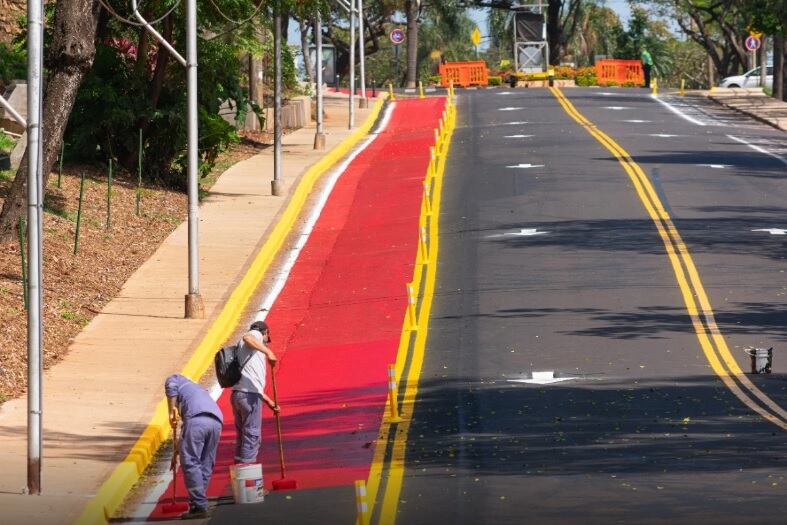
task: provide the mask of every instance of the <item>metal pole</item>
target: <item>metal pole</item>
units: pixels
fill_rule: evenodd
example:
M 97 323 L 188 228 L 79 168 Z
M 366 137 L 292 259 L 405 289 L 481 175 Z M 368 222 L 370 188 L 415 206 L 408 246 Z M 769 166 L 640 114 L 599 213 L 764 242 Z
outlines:
M 323 77 L 323 68 L 321 22 L 321 15 L 318 11 L 315 21 L 315 26 L 314 30 L 316 50 L 315 64 L 316 72 L 316 131 L 314 143 L 314 149 L 324 149 L 325 145 L 325 136 L 323 130 L 323 95 L 322 91 Z
M 187 41 L 186 46 L 187 75 L 188 89 L 187 98 L 188 182 L 188 270 L 189 292 L 186 296 L 185 311 L 185 318 L 204 318 L 204 306 L 199 288 L 199 237 L 198 232 L 199 218 L 198 208 L 199 204 L 198 183 L 198 112 L 197 91 L 198 87 L 197 66 L 197 11 L 196 0 L 186 0 Z
M 281 76 L 281 41 L 282 37 L 281 32 L 281 1 L 277 0 L 274 6 L 275 11 L 274 16 L 274 177 L 271 183 L 272 195 L 277 196 L 281 195 L 281 142 L 282 138 L 281 119 L 281 93 L 282 89 Z
M 28 174 L 27 188 L 28 196 L 28 291 L 29 297 L 28 320 L 28 428 L 27 489 L 29 494 L 41 494 L 42 423 L 42 386 L 41 375 L 43 351 L 42 324 L 42 282 L 41 263 L 42 245 L 40 219 L 42 161 L 41 157 L 42 121 L 41 103 L 43 90 L 43 2 L 39 0 L 29 0 L 27 13 L 28 21 L 28 103 L 28 124 L 27 128 Z
M 355 49 L 356 33 L 355 35 L 356 17 L 355 4 L 356 0 L 350 0 L 350 60 L 349 83 L 349 117 L 348 128 L 353 130 L 354 126 L 355 107 L 354 109 L 355 83 Z
M 360 107 L 364 108 L 368 107 L 368 101 L 366 91 L 365 59 L 365 48 L 364 25 L 363 0 L 357 0 L 358 10 L 359 42 L 360 81 Z

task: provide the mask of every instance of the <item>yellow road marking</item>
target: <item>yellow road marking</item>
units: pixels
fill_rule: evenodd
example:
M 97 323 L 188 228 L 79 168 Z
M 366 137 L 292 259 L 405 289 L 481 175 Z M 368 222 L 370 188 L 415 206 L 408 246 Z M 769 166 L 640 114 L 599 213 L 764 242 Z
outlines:
M 751 382 L 743 373 L 732 355 L 716 322 L 710 302 L 688 249 L 683 241 L 650 181 L 641 168 L 621 146 L 580 113 L 558 88 L 549 89 L 566 112 L 614 155 L 629 176 L 640 199 L 654 223 L 665 247 L 701 347 L 711 367 L 729 389 L 747 406 L 767 420 L 787 431 L 787 412 Z M 770 412 L 756 402 L 750 395 L 751 394 L 773 412 Z M 741 388 L 738 383 L 747 389 L 748 393 Z
M 387 464 L 385 456 L 389 441 L 392 425 L 384 419 L 382 423 L 367 483 L 367 491 L 370 508 L 370 516 L 374 517 L 374 509 L 377 497 L 383 478 L 383 474 L 387 474 L 377 523 L 383 525 L 391 525 L 395 523 L 398 504 L 402 486 L 404 471 L 405 449 L 418 390 L 418 383 L 423 365 L 430 313 L 434 294 L 436 278 L 436 265 L 439 249 L 439 214 L 445 164 L 455 123 L 455 110 L 447 111 L 446 124 L 439 139 L 444 149 L 437 162 L 434 177 L 434 186 L 431 192 L 432 204 L 428 222 L 429 240 L 429 254 L 425 277 L 421 280 L 421 270 L 423 261 L 419 255 L 416 267 L 413 286 L 417 292 L 423 283 L 423 293 L 418 314 L 416 333 L 411 355 L 407 356 L 411 334 L 406 320 L 403 328 L 395 366 L 398 378 L 404 372 L 409 356 L 410 364 L 407 373 L 400 412 L 401 422 L 396 424 L 396 433 L 393 437 L 390 459 Z M 422 210 L 421 225 L 427 223 Z M 385 414 L 389 413 L 389 408 L 386 404 Z

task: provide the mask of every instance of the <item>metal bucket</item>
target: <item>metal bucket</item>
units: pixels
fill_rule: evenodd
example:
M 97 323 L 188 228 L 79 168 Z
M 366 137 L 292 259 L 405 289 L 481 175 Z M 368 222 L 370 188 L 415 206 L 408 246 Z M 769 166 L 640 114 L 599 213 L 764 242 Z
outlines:
M 751 373 L 756 374 L 771 373 L 773 357 L 773 347 L 769 348 L 748 348 L 744 351 L 750 356 L 751 368 Z

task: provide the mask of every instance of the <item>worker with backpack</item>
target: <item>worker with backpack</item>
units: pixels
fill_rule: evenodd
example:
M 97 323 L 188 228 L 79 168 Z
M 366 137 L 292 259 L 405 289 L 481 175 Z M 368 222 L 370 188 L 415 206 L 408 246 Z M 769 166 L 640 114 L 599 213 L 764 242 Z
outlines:
M 272 368 L 276 366 L 277 358 L 267 345 L 271 340 L 269 327 L 262 321 L 254 321 L 249 330 L 234 347 L 226 347 L 217 352 L 215 359 L 217 377 L 222 387 L 232 387 L 231 402 L 236 430 L 235 463 L 255 463 L 261 443 L 262 406 L 263 402 L 276 412 L 280 411 L 278 405 L 265 394 L 268 360 Z

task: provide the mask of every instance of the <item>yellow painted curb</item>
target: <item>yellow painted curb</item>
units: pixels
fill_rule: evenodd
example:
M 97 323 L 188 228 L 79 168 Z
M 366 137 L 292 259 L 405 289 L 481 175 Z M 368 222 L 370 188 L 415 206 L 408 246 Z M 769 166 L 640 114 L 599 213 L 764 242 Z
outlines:
M 321 176 L 332 167 L 369 133 L 385 101 L 385 97 L 379 97 L 364 124 L 312 166 L 305 172 L 278 222 L 266 241 L 258 252 L 245 275 L 229 297 L 221 311 L 181 372 L 184 376 L 197 380 L 206 372 L 218 348 L 232 335 L 250 299 L 281 248 L 314 186 Z M 161 443 L 169 437 L 170 429 L 167 414 L 166 399 L 162 399 L 157 405 L 153 416 L 125 459 L 117 466 L 87 505 L 75 524 L 82 525 L 105 525 L 120 506 L 127 494 L 150 463 Z

